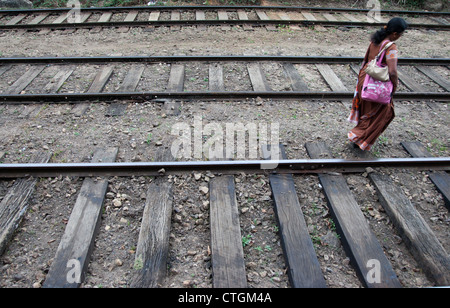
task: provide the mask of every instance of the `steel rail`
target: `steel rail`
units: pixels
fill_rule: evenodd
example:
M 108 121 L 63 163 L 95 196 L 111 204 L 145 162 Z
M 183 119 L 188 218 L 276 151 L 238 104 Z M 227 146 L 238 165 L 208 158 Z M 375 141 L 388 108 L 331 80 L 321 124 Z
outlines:
M 64 103 L 68 101 L 73 102 L 82 102 L 86 101 L 97 102 L 102 102 L 118 100 L 137 100 L 148 101 L 160 99 L 178 100 L 199 100 L 203 99 L 210 100 L 222 99 L 239 100 L 255 98 L 272 99 L 293 99 L 328 100 L 337 100 L 352 99 L 355 92 L 311 92 L 289 91 L 268 91 L 264 92 L 250 91 L 197 92 L 192 92 L 115 92 L 107 93 L 103 92 L 99 93 L 60 93 L 38 94 L 0 94 L 0 102 L 6 102 L 14 104 L 56 102 Z M 449 101 L 450 97 L 449 92 L 397 92 L 393 98 L 403 100 L 426 100 Z
M 192 6 L 141 6 L 107 7 L 97 7 L 81 8 L 81 12 L 90 12 L 115 11 L 120 12 L 132 10 L 145 11 L 166 11 L 179 10 L 183 11 L 196 10 L 227 10 L 231 11 L 244 10 L 278 10 L 301 11 L 308 11 L 327 12 L 325 11 L 340 12 L 367 13 L 373 9 L 353 8 L 343 8 L 321 7 L 291 6 L 204 6 L 194 5 Z M 29 9 L 18 9 L 0 10 L 0 14 L 31 13 L 57 13 L 70 11 L 72 8 L 51 8 Z M 446 16 L 450 15 L 450 12 L 415 11 L 400 10 L 380 10 L 380 14 L 391 14 L 437 16 Z
M 259 26 L 270 25 L 295 25 L 312 26 L 316 25 L 329 26 L 362 27 L 381 27 L 385 25 L 385 23 L 376 22 L 372 23 L 368 22 L 340 21 L 314 20 L 169 20 L 165 21 L 160 20 L 156 21 L 120 21 L 98 22 L 72 23 L 63 23 L 55 24 L 51 23 L 45 24 L 26 24 L 0 25 L 0 30 L 29 29 L 40 29 L 45 28 L 56 29 L 79 28 L 108 27 L 127 27 L 135 26 L 139 27 L 148 26 L 176 26 L 213 25 L 242 25 L 242 24 Z M 450 30 L 450 25 L 442 24 L 431 24 L 411 23 L 407 26 L 411 29 L 423 29 L 446 30 Z
M 269 61 L 276 62 L 288 62 L 298 64 L 320 63 L 337 64 L 360 63 L 364 57 L 345 57 L 317 56 L 262 56 L 226 55 L 224 56 L 110 56 L 76 57 L 22 57 L 0 58 L 0 65 L 15 64 L 62 64 L 85 63 L 114 63 L 118 62 L 122 63 L 129 62 L 159 63 L 186 62 L 265 62 Z M 413 65 L 417 64 L 432 65 L 450 65 L 450 58 L 405 58 L 398 58 L 398 63 L 402 65 Z
M 367 160 L 321 159 L 272 160 L 213 161 L 155 162 L 140 162 L 94 163 L 58 163 L 36 164 L 32 163 L 18 164 L 0 164 L 0 178 L 13 178 L 33 176 L 38 177 L 52 177 L 61 175 L 82 176 L 122 176 L 145 175 L 177 174 L 181 172 L 204 171 L 223 173 L 234 173 L 244 171 L 258 173 L 301 173 L 364 172 L 368 167 L 375 168 L 381 167 L 390 168 L 412 168 L 440 170 L 450 170 L 450 157 L 443 157 L 437 158 L 386 158 Z

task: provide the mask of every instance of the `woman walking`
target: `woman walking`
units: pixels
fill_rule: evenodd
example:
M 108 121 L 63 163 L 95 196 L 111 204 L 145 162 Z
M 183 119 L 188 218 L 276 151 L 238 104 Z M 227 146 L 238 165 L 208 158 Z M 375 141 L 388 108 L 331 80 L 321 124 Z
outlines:
M 365 69 L 370 61 L 374 59 L 386 44 L 393 42 L 399 39 L 407 28 L 407 22 L 401 18 L 396 17 L 390 20 L 388 24 L 373 34 L 371 38 L 371 43 L 367 51 L 358 77 L 358 81 L 352 105 L 351 113 L 348 120 L 356 125 L 348 134 L 348 138 L 354 145 L 362 150 L 369 151 L 377 139 L 384 131 L 395 117 L 393 101 L 391 98 L 390 103 L 386 105 L 361 99 L 361 91 L 366 75 Z M 398 51 L 396 45 L 393 44 L 386 49 L 385 55 L 382 60 L 382 64 L 388 67 L 390 81 L 394 84 L 392 94 L 394 94 L 398 85 L 397 64 L 397 55 Z

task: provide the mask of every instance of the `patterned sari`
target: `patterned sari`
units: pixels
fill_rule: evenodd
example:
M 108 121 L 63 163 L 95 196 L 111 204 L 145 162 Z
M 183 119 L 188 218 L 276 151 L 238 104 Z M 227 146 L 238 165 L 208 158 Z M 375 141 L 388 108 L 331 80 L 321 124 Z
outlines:
M 379 45 L 371 44 L 368 49 L 362 66 L 359 73 L 358 80 L 352 104 L 352 109 L 348 121 L 357 125 L 348 133 L 349 140 L 359 146 L 361 150 L 370 150 L 379 136 L 382 134 L 395 117 L 393 100 L 387 105 L 371 102 L 361 99 L 361 92 L 365 77 L 366 77 L 365 69 L 370 61 L 375 58 L 383 46 L 390 41 L 386 40 Z M 386 50 L 386 54 L 382 62 L 382 64 L 386 65 L 386 59 L 397 59 L 397 48 L 394 43 Z

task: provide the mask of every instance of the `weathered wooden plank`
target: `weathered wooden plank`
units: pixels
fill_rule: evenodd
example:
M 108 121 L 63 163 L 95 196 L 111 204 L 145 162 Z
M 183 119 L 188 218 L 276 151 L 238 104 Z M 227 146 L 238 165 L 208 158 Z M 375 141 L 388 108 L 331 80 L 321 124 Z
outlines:
M 132 279 L 131 286 L 137 288 L 151 288 L 158 287 L 161 283 L 166 275 L 169 246 L 169 239 L 171 223 L 171 217 L 173 206 L 173 196 L 172 183 L 168 182 L 167 177 L 159 177 L 150 185 L 147 194 L 146 202 L 141 224 L 135 259 L 134 268 L 135 272 Z M 173 161 L 174 159 L 169 150 L 162 150 L 157 152 L 155 161 Z
M 112 12 L 104 12 L 101 16 L 97 22 L 102 22 L 106 23 L 107 22 L 111 19 L 112 15 Z M 101 31 L 102 27 L 98 26 L 93 28 L 89 31 L 92 33 L 97 33 Z
M 98 21 L 99 22 L 107 22 L 111 19 L 112 15 L 112 12 L 104 12 L 100 17 Z
M 56 74 L 51 80 L 44 88 L 43 92 L 46 93 L 57 93 L 60 89 L 64 83 L 70 76 L 73 73 L 74 69 L 70 67 L 64 67 L 56 73 Z
M 415 258 L 421 265 L 427 275 L 439 285 L 444 286 L 450 285 L 450 257 L 423 218 L 418 212 L 400 188 L 394 184 L 388 176 L 371 173 L 369 176 L 377 191 L 381 203 Z
M 156 21 L 158 20 L 160 16 L 160 12 L 158 11 L 153 11 L 150 13 L 149 20 L 150 21 Z
M 302 14 L 304 18 L 305 19 L 309 21 L 316 21 L 317 19 L 315 15 L 314 14 L 316 13 L 306 12 L 301 12 L 301 16 Z M 316 29 L 318 31 L 326 31 L 326 30 L 323 26 L 319 25 L 314 25 L 314 29 Z
M 238 19 L 241 20 L 247 20 L 249 19 L 247 13 L 243 10 L 239 10 L 237 11 L 238 15 Z M 254 30 L 252 26 L 244 23 L 243 28 L 246 31 L 250 31 Z
M 179 21 L 181 17 L 181 13 L 178 11 L 172 11 L 171 14 L 171 20 L 174 21 Z M 181 28 L 181 26 L 179 25 L 173 25 L 169 28 L 171 28 L 171 30 L 180 30 Z
M 124 22 L 130 22 L 134 21 L 138 14 L 138 11 L 133 10 L 128 13 L 124 20 Z M 118 28 L 118 32 L 124 33 L 128 31 L 130 27 L 124 26 Z
M 0 256 L 4 253 L 8 245 L 27 210 L 28 206 L 28 201 L 34 190 L 37 178 L 25 178 L 16 180 L 0 203 Z M 30 161 L 30 163 L 47 163 L 51 157 L 52 154 L 48 152 L 39 152 Z M 0 156 L 3 156 L 4 152 L 1 152 Z
M 90 105 L 87 103 L 77 103 L 79 104 L 74 104 L 76 105 L 72 108 L 71 113 L 72 114 L 77 117 L 80 117 L 85 114 Z
M 372 232 L 366 220 L 350 190 L 345 179 L 342 175 L 319 174 L 319 179 L 324 191 L 328 204 L 338 231 L 341 236 L 341 240 L 354 265 L 357 272 L 366 286 L 372 288 L 402 287 L 390 263 L 386 257 L 381 246 Z M 331 156 L 330 152 L 324 143 L 307 143 L 306 146 L 309 156 L 314 159 L 322 158 Z
M 373 9 L 372 11 L 368 11 L 370 12 L 366 15 L 365 21 L 369 23 L 382 23 L 383 21 L 383 19 L 381 15 L 377 15 Z
M 181 64 L 172 64 L 168 83 L 167 88 L 167 92 L 183 92 L 184 88 L 185 70 L 185 65 Z M 170 99 L 165 99 L 164 102 L 163 111 L 165 115 L 179 115 L 181 112 L 181 103 Z
M 171 70 L 169 78 L 168 86 L 167 87 L 167 91 L 172 92 L 182 92 L 184 88 L 185 67 L 183 64 L 172 64 L 171 66 Z
M 401 82 L 409 89 L 414 92 L 426 92 L 426 91 L 423 86 L 418 83 L 405 72 L 404 71 L 401 67 L 398 67 L 397 72 L 398 72 L 398 76 Z
M 279 18 L 282 20 L 291 20 L 291 18 L 287 13 L 283 12 L 278 12 Z M 289 29 L 294 30 L 300 30 L 300 27 L 297 25 L 289 25 Z M 303 15 L 299 14 L 296 16 L 301 16 L 301 19 L 299 20 L 304 20 Z
M 432 20 L 440 24 L 445 25 L 450 25 L 450 23 L 443 17 L 428 17 Z
M 316 66 L 320 73 L 323 77 L 332 90 L 332 91 L 339 92 L 346 92 L 348 91 L 344 84 L 342 82 L 337 76 L 328 64 L 316 64 Z
M 80 14 L 80 18 L 79 19 L 75 19 L 73 23 L 83 23 L 90 17 L 92 13 L 90 12 L 84 12 Z M 71 27 L 64 30 L 63 34 L 69 34 L 74 33 L 77 29 L 75 27 Z
M 326 19 L 329 21 L 337 21 L 336 16 L 335 18 L 334 14 L 326 13 L 322 13 L 322 14 L 325 18 Z
M 68 15 L 67 13 L 60 13 L 62 14 L 51 23 L 55 24 L 59 24 L 62 23 L 67 19 Z
M 169 239 L 171 223 L 171 216 L 173 208 L 173 197 L 172 184 L 168 182 L 166 177 L 159 177 L 150 186 L 147 192 L 147 197 L 140 230 L 134 266 L 135 272 L 131 283 L 131 287 L 138 288 L 152 288 L 160 286 L 166 274 L 167 268 L 167 262 L 169 247 Z M 160 161 L 172 161 L 173 157 L 168 151 Z
M 243 10 L 239 10 L 237 11 L 239 20 L 247 20 L 249 19 L 247 13 Z
M 450 178 L 449 174 L 443 171 L 436 171 L 429 174 L 429 177 L 431 180 L 435 185 L 437 189 L 442 195 L 446 206 L 449 211 L 450 209 Z
M 444 171 L 435 171 L 428 173 L 430 179 L 435 185 L 438 191 L 442 194 L 446 206 L 450 211 L 450 175 Z M 402 145 L 411 156 L 419 158 L 422 157 L 430 157 L 430 154 L 420 142 L 401 142 Z
M 206 19 L 205 14 L 205 12 L 203 11 L 197 11 L 195 12 L 196 16 L 196 20 L 204 20 Z
M 152 11 L 149 16 L 148 22 L 149 20 L 149 25 L 144 28 L 144 31 L 149 32 L 154 30 L 155 26 L 151 24 L 153 23 L 151 22 L 158 21 L 161 13 L 160 11 Z
M 102 91 L 111 76 L 113 72 L 114 67 L 112 66 L 105 66 L 101 68 L 101 69 L 96 75 L 90 87 L 87 92 L 90 93 L 98 93 Z
M 167 91 L 172 92 L 182 92 L 184 89 L 185 69 L 185 65 L 181 64 L 172 64 L 167 89 Z M 181 111 L 181 103 L 173 100 L 165 100 L 163 108 L 165 115 L 179 115 Z
M 11 19 L 5 24 L 7 25 L 14 25 L 18 23 L 22 20 L 28 15 L 25 14 L 20 14 Z
M 62 23 L 68 18 L 69 14 L 65 13 L 61 13 L 61 15 L 55 19 L 52 23 L 53 24 L 60 24 Z M 46 29 L 42 29 L 39 33 L 41 35 L 45 35 L 51 32 L 51 28 L 44 28 Z
M 195 12 L 196 20 L 201 21 L 206 19 L 205 12 L 203 11 L 197 11 Z M 206 29 L 206 25 L 200 24 L 196 26 L 198 27 L 196 28 L 201 29 Z
M 176 21 L 180 20 L 181 18 L 181 12 L 179 11 L 172 11 L 171 14 L 171 20 Z
M 431 155 L 420 142 L 415 141 L 413 142 L 409 142 L 403 141 L 405 142 L 401 142 L 401 144 L 408 153 L 412 156 L 416 158 L 420 158 L 431 157 Z
M 45 66 L 36 66 L 32 67 L 26 72 L 8 88 L 5 92 L 7 94 L 20 94 L 37 76 L 44 70 Z
M 293 177 L 291 174 L 270 174 L 269 179 L 275 205 L 275 210 L 278 221 L 284 254 L 287 265 L 290 282 L 292 287 L 297 288 L 319 288 L 326 287 L 326 284 L 308 230 L 297 194 Z M 287 159 L 283 145 L 278 146 L 279 153 L 278 159 Z M 263 155 L 265 159 L 270 159 L 270 150 L 269 155 L 265 154 Z M 268 148 L 263 147 L 263 152 Z
M 229 19 L 228 14 L 226 11 L 220 10 L 218 12 L 218 20 L 220 20 L 225 21 Z M 221 27 L 222 30 L 227 31 L 231 29 L 231 26 L 224 24 Z
M 140 80 L 145 67 L 144 65 L 133 65 L 129 71 L 124 79 L 124 80 L 119 89 L 119 92 L 134 92 Z
M 315 16 L 311 13 L 307 12 L 302 12 L 300 13 L 304 16 L 306 20 L 310 20 L 314 21 L 317 20 Z
M 147 199 L 143 215 L 134 265 L 136 272 L 131 284 L 132 288 L 153 288 L 159 286 L 166 275 L 167 267 L 167 259 L 169 247 L 169 240 L 171 216 L 173 203 L 172 186 L 165 178 L 158 178 L 149 188 L 147 192 Z
M 113 66 L 105 66 L 101 68 L 101 69 L 96 75 L 88 90 L 86 91 L 89 93 L 97 93 L 101 92 L 109 80 L 113 72 Z M 76 116 L 81 116 L 86 112 L 89 107 L 89 103 L 80 103 L 75 105 L 71 111 L 71 113 L 75 115 Z
M 228 16 L 227 12 L 222 10 L 219 10 L 218 13 L 218 19 L 221 20 L 227 20 L 229 19 Z
M 263 73 L 259 64 L 257 63 L 249 63 L 247 66 L 248 71 L 249 75 L 252 85 L 254 91 L 259 92 L 271 91 L 271 90 Z
M 281 16 L 279 16 L 283 14 L 280 12 L 271 11 L 267 11 L 266 13 L 269 19 L 276 20 L 282 20 Z M 288 15 L 286 14 L 285 14 L 286 16 Z
M 350 67 L 352 71 L 357 75 L 355 76 L 358 76 L 361 69 L 361 65 L 355 64 L 350 64 Z
M 138 11 L 137 10 L 134 10 L 130 11 L 127 15 L 124 20 L 126 22 L 131 22 L 135 20 L 138 14 Z
M 247 288 L 247 283 L 244 256 L 240 229 L 239 216 L 235 191 L 234 176 L 219 176 L 214 178 L 210 182 L 210 218 L 211 240 L 213 283 L 214 288 Z
M 270 20 L 269 16 L 263 11 L 261 10 L 256 10 L 256 13 L 260 20 Z M 266 25 L 266 29 L 270 31 L 275 31 L 277 30 L 276 26 L 272 25 Z
M 85 178 L 60 243 L 57 250 L 54 260 L 46 277 L 43 287 L 48 288 L 76 288 L 83 282 L 98 229 L 101 219 L 101 211 L 108 184 L 108 178 L 101 179 Z M 111 148 L 106 150 L 97 150 L 91 162 L 111 162 L 115 161 L 119 148 Z
M 343 16 L 349 20 L 353 22 L 360 22 L 360 20 L 356 18 L 353 14 L 346 13 L 342 13 Z
M 90 12 L 84 12 L 80 14 L 80 18 L 79 19 L 75 19 L 75 23 L 83 23 L 93 14 Z M 75 29 L 74 27 L 73 29 Z
M 0 66 L 0 76 L 1 76 L 6 72 L 13 66 L 11 65 L 2 65 L 4 66 Z
M 281 20 L 291 20 L 291 19 L 287 13 L 285 12 L 277 12 L 277 14 Z
M 450 82 L 444 78 L 434 70 L 430 67 L 421 65 L 420 66 L 416 66 L 417 69 L 426 75 L 430 78 L 436 83 L 438 84 L 447 91 L 450 92 Z
M 225 89 L 223 77 L 223 69 L 221 65 L 219 64 L 210 64 L 209 67 L 209 91 L 216 92 L 225 91 Z
M 284 63 L 283 66 L 287 76 L 290 79 L 292 88 L 295 91 L 303 91 L 305 92 L 310 91 L 306 83 L 304 82 L 299 73 L 295 67 L 292 63 Z
M 32 21 L 31 20 L 28 24 L 32 25 L 37 24 L 44 20 L 49 14 L 47 13 L 43 13 L 36 16 Z

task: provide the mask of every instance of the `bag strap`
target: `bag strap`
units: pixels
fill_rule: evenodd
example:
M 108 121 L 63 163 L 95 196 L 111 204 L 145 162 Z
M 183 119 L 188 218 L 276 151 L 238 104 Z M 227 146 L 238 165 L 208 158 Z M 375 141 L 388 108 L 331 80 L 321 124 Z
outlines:
M 378 59 L 385 50 L 394 44 L 394 42 L 390 42 L 386 44 L 385 44 L 383 48 L 381 49 L 376 58 Z
M 387 48 L 388 48 L 395 43 L 392 42 L 390 42 L 386 44 L 385 45 L 380 51 L 376 57 L 375 60 L 376 58 L 376 62 L 380 67 L 381 65 L 382 59 Z

